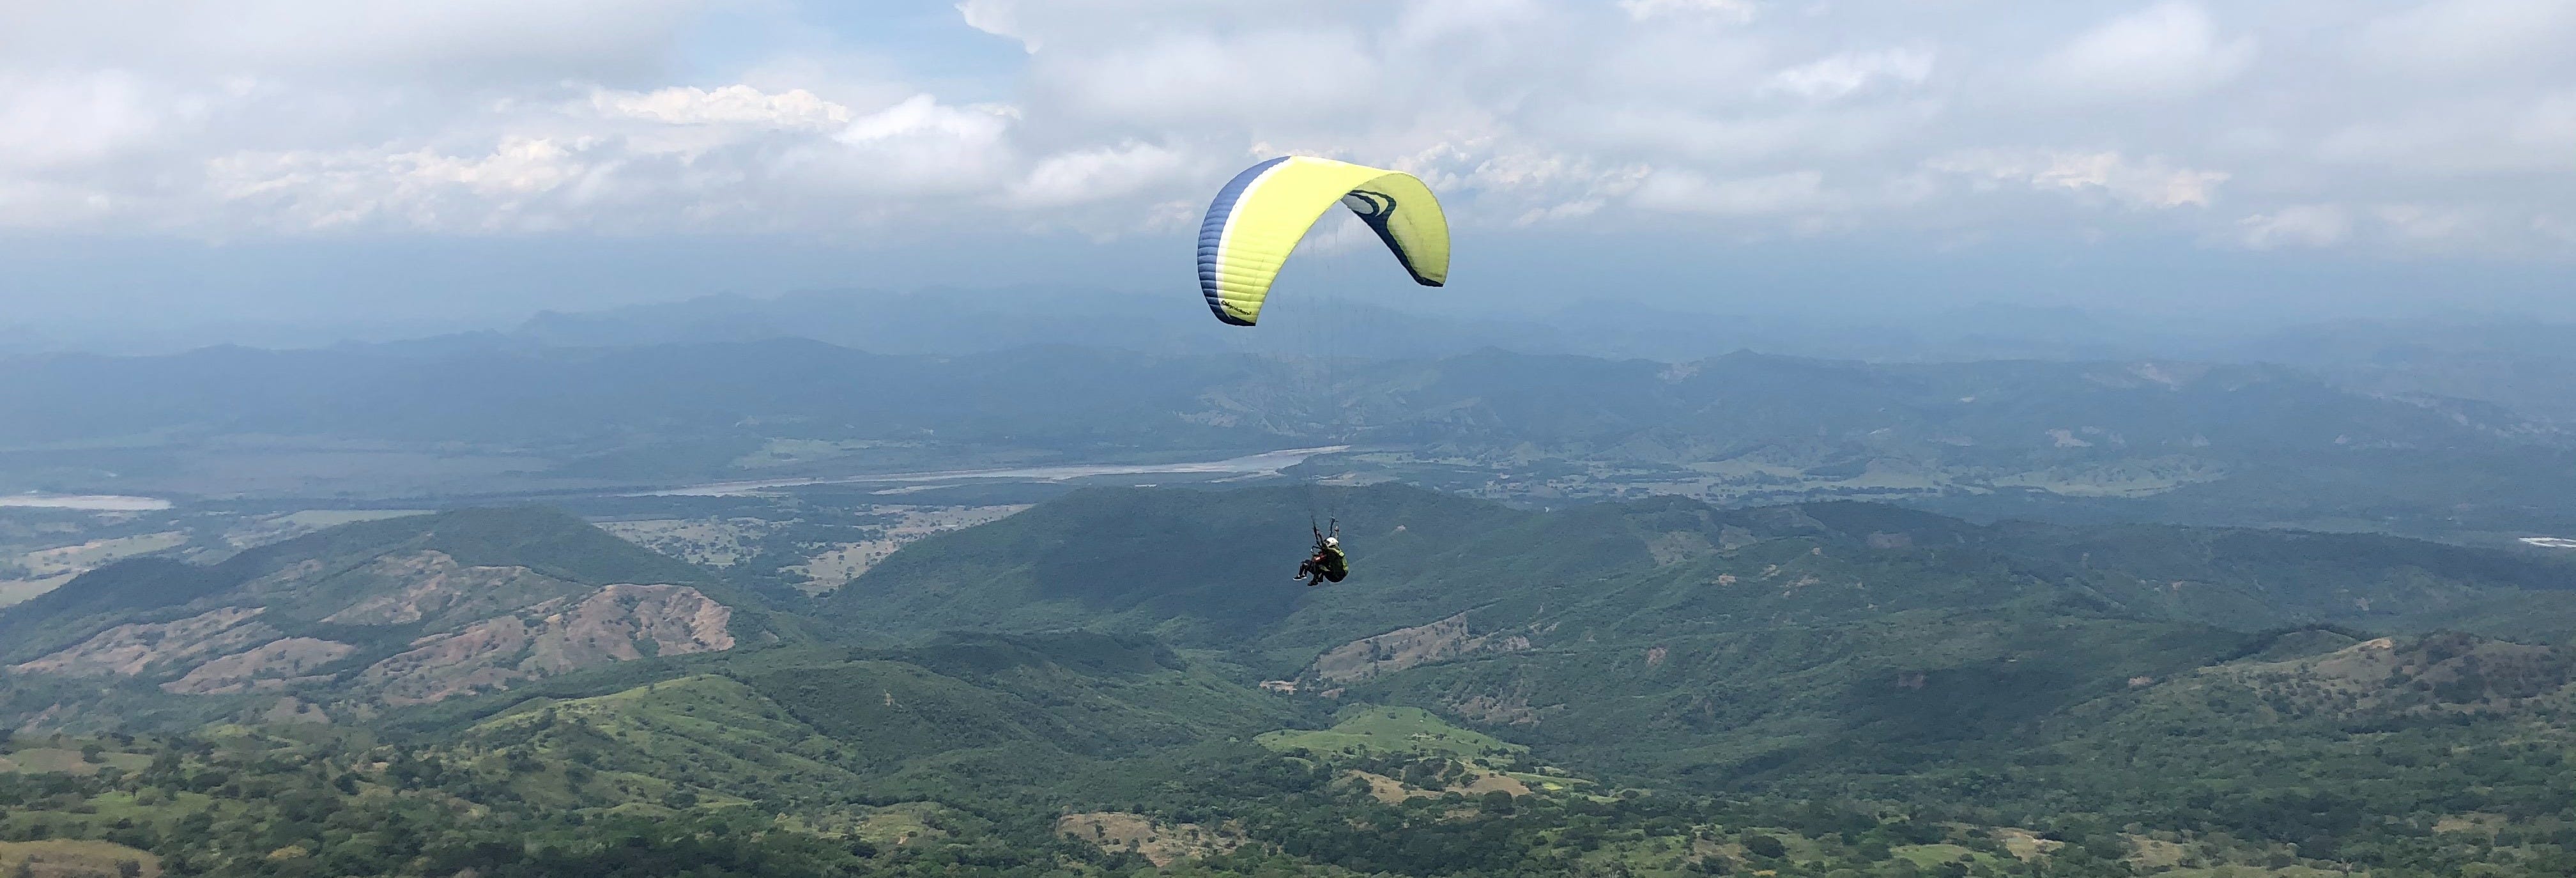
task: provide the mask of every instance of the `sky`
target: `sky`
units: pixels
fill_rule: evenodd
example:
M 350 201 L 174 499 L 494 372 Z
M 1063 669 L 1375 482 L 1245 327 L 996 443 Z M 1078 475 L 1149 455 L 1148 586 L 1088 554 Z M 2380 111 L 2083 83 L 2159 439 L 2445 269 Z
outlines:
M 1193 298 L 1192 233 L 1211 193 L 1244 165 L 1290 152 L 1413 171 L 1440 192 L 1459 239 L 1451 295 L 1524 310 L 1607 296 L 1711 310 L 1906 309 L 1993 301 L 2284 317 L 2498 310 L 2576 319 L 2576 4 L 2562 0 L 2058 0 L 996 0 L 805 3 L 788 0 L 455 0 L 436 4 L 327 0 L 16 0 L 0 6 L 0 332 L 70 335 L 112 327 L 326 326 L 382 334 L 507 323 L 538 310 L 823 287 L 1001 289 L 1055 283 Z

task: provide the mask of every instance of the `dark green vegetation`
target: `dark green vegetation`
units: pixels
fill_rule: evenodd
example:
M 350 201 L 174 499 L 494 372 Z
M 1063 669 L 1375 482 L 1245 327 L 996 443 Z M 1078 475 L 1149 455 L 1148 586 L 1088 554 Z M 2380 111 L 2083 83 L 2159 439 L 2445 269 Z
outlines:
M 711 575 L 527 510 L 354 524 L 201 568 L 127 561 L 0 616 L 0 625 L 52 639 L 32 656 L 106 626 L 209 608 L 308 564 L 378 573 L 291 576 L 267 615 L 339 614 L 368 594 L 431 594 L 429 574 L 386 572 L 381 562 L 435 549 L 471 570 L 510 568 L 603 593 L 616 582 L 695 583 L 732 609 L 732 647 L 628 655 L 412 703 L 375 696 L 364 659 L 306 667 L 270 688 L 198 693 L 153 669 L 105 694 L 51 670 L 10 672 L 0 843 L 72 838 L 125 844 L 179 873 L 235 875 L 841 874 L 1974 875 L 2555 875 L 2575 868 L 2576 564 L 2545 552 L 2499 552 L 2387 537 L 2152 525 L 1981 524 L 1853 501 L 1728 510 L 1670 497 L 1540 512 L 1402 487 L 1353 489 L 1094 490 L 912 545 L 809 608 L 770 611 Z M 1289 581 L 1309 511 L 1339 516 L 1356 568 L 1350 582 L 1309 591 Z
M 1225 650 L 1265 673 L 1293 674 L 1322 648 L 1464 612 L 1476 631 L 1523 631 L 1541 645 L 1553 638 L 1692 636 L 1902 618 L 1910 624 L 2018 610 L 2250 631 L 2338 622 L 2413 631 L 2474 616 L 2502 625 L 2531 612 L 2561 613 L 2575 601 L 2576 561 L 2541 552 L 2497 552 L 2380 536 L 2139 525 L 2068 527 L 2013 522 L 1989 527 L 1895 507 L 1849 502 L 1724 510 L 1673 497 L 1541 513 L 1398 486 L 1357 489 L 1285 489 L 1226 492 L 1102 490 L 1079 493 L 985 527 L 931 537 L 827 598 L 820 613 L 879 631 L 962 628 L 1029 629 L 1085 624 L 1152 632 L 1189 647 Z M 1306 544 L 1300 524 L 1311 514 L 1338 515 L 1368 588 L 1305 590 L 1267 588 Z

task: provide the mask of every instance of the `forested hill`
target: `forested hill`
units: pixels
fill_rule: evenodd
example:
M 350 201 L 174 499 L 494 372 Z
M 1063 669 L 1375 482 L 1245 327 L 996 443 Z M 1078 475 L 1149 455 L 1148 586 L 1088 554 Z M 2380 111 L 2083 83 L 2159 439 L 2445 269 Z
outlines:
M 2093 618 L 2198 624 L 2242 632 L 2320 623 L 2403 631 L 2441 624 L 2500 631 L 2542 630 L 2576 604 L 2576 565 L 2547 553 L 2482 550 L 2384 536 L 2149 525 L 2082 527 L 2011 522 L 1987 526 L 1892 506 L 1848 501 L 1724 510 L 1678 497 L 1596 504 L 1546 513 L 1393 485 L 1351 489 L 1310 487 L 1242 490 L 1102 489 L 1079 492 L 996 523 L 928 539 L 897 554 L 827 599 L 823 614 L 886 634 L 953 627 L 1013 631 L 1084 625 L 1153 633 L 1192 647 L 1228 650 L 1273 673 L 1290 674 L 1321 651 L 1394 628 L 1429 624 L 1461 614 L 1478 633 L 1529 629 L 1534 642 L 1758 630 L 1789 624 L 1856 623 L 1908 613 L 2035 611 Z M 1345 586 L 1304 590 L 1287 578 L 1306 545 L 1308 518 L 1338 518 L 1357 572 Z
M 1967 806 L 1982 815 L 2081 815 L 2128 829 L 2130 841 L 2090 843 L 2134 871 L 2224 862 L 2187 843 L 2219 835 L 2267 839 L 2262 865 L 2300 870 L 2324 858 L 2441 871 L 2486 857 L 2546 870 L 2560 842 L 2537 842 L 2575 813 L 2560 790 L 2576 700 L 2576 568 L 2546 553 L 2497 552 L 2379 536 L 2160 526 L 1979 525 L 1880 504 L 1830 503 L 1727 510 L 1669 497 L 1544 513 L 1382 485 L 1366 489 L 1096 490 L 910 547 L 835 596 L 824 612 L 858 626 L 1023 629 L 1082 626 L 1154 633 L 1255 670 L 1302 698 L 1421 707 L 1588 776 L 1658 789 Z M 1311 591 L 1285 579 L 1309 511 L 1341 518 L 1356 572 L 1344 583 Z M 2491 853 L 2457 853 L 2440 841 L 2455 813 L 2532 814 Z M 2158 847 L 2156 827 L 2174 827 L 2176 847 Z
M 205 875 L 1352 875 L 1924 876 L 2320 875 L 2564 874 L 2576 819 L 2565 768 L 2576 707 L 2576 582 L 2555 558 L 2371 536 L 2178 527 L 1989 525 L 1852 501 L 1726 510 L 1672 497 L 1537 511 L 1384 484 L 1370 488 L 1084 490 L 1004 519 L 912 543 L 804 616 L 738 597 L 713 573 L 650 554 L 544 509 L 469 510 L 340 526 L 202 567 L 155 561 L 109 566 L 0 617 L 13 633 L 0 685 L 12 737 L 0 740 L 0 864 Z M 1355 574 L 1314 590 L 1289 581 L 1308 512 L 1341 518 Z

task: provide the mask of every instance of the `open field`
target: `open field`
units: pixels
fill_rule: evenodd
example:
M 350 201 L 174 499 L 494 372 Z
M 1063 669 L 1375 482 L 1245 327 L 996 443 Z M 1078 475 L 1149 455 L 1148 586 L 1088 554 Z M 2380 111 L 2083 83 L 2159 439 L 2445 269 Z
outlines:
M 189 543 L 189 534 L 182 531 L 163 532 L 92 540 L 77 544 L 27 551 L 17 556 L 13 564 L 0 566 L 0 571 L 18 571 L 16 578 L 0 579 L 0 607 L 19 603 L 50 591 L 80 574 L 118 560 L 179 548 Z
M 91 541 L 80 544 L 26 552 L 20 562 L 31 572 L 39 576 L 54 576 L 68 573 L 76 574 L 116 560 L 176 548 L 187 543 L 188 535 L 183 531 L 166 532 Z
M 1507 762 L 1526 754 L 1528 748 L 1449 724 L 1428 711 L 1411 707 L 1366 706 L 1346 709 L 1332 728 L 1312 731 L 1273 731 L 1257 737 L 1256 742 L 1274 751 L 1367 756 L 1443 757 L 1462 761 Z
M 246 548 L 262 545 L 345 524 L 426 513 L 433 510 L 419 509 L 395 509 L 391 510 L 308 510 L 248 518 L 226 531 L 222 540 L 237 548 Z
M 109 842 L 54 839 L 35 841 L 0 842 L 0 873 L 31 878 L 157 878 L 163 873 L 159 858 L 147 852 Z

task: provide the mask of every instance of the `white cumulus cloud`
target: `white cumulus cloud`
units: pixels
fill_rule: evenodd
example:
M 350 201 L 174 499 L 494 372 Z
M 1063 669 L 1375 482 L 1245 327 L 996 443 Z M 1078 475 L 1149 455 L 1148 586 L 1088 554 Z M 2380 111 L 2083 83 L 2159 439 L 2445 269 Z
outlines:
M 1750 0 L 1619 0 L 1619 6 L 1633 18 L 1641 21 L 1666 17 L 1693 15 L 1708 16 L 1738 22 L 1749 22 L 1755 17 L 1757 6 Z
M 801 88 L 771 95 L 746 85 L 736 84 L 710 89 L 691 87 L 669 87 L 646 92 L 594 90 L 588 103 L 604 115 L 674 124 L 741 124 L 779 128 L 821 129 L 850 123 L 852 114 L 849 108 L 823 99 Z
M 2182 97 L 2233 79 L 2248 67 L 2257 50 L 2254 37 L 2225 37 L 2206 9 L 2196 3 L 2169 0 L 2104 23 L 2073 38 L 2040 61 L 2035 77 L 2041 89 L 2076 99 L 2114 100 Z
M 2349 210 L 2335 205 L 2295 205 L 2273 212 L 2245 217 L 2239 221 L 2239 239 L 2245 246 L 2256 249 L 2273 249 L 2287 247 L 2327 247 L 2342 243 L 2352 234 L 2354 222 Z
M 216 5 L 113 0 L 22 0 L 0 6 L 0 229 L 61 233 L 146 232 L 194 236 L 730 232 L 936 234 L 945 229 L 1037 229 L 1109 236 L 1168 230 L 1239 167 L 1292 150 L 1400 168 L 1431 181 L 1461 228 L 1701 224 L 1726 231 L 1935 230 L 1952 240 L 2018 230 L 2056 233 L 2080 212 L 2097 235 L 2181 227 L 2220 247 L 2380 246 L 2449 252 L 2576 253 L 2562 219 L 2576 191 L 2575 6 L 2560 0 L 2400 0 L 2251 7 L 2194 0 L 2077 0 L 2038 7 L 1993 0 L 1766 3 L 1732 0 L 961 0 L 944 24 L 856 5 L 827 11 L 799 0 L 467 0 L 429 5 L 268 0 Z M 956 48 L 889 27 L 945 27 Z
M 2230 178 L 2229 173 L 2176 167 L 2162 158 L 2130 159 L 2117 152 L 1976 150 L 1942 157 L 1926 163 L 1930 169 L 1992 181 L 2017 183 L 2043 190 L 2103 193 L 2131 206 L 2153 208 L 2205 207 L 2211 204 L 2217 186 Z
M 1798 171 L 1745 178 L 1713 180 L 1689 171 L 1664 171 L 1649 177 L 1636 190 L 1632 199 L 1639 206 L 1653 210 L 1731 216 L 1747 216 L 1788 213 L 1818 207 L 1824 198 L 1822 173 L 1814 171 Z
M 1771 77 L 1768 84 L 1774 90 L 1817 101 L 1841 98 L 1882 83 L 1904 86 L 1920 85 L 1931 75 L 1934 58 L 1932 52 L 1916 49 L 1891 49 L 1871 52 L 1847 52 L 1779 71 Z

